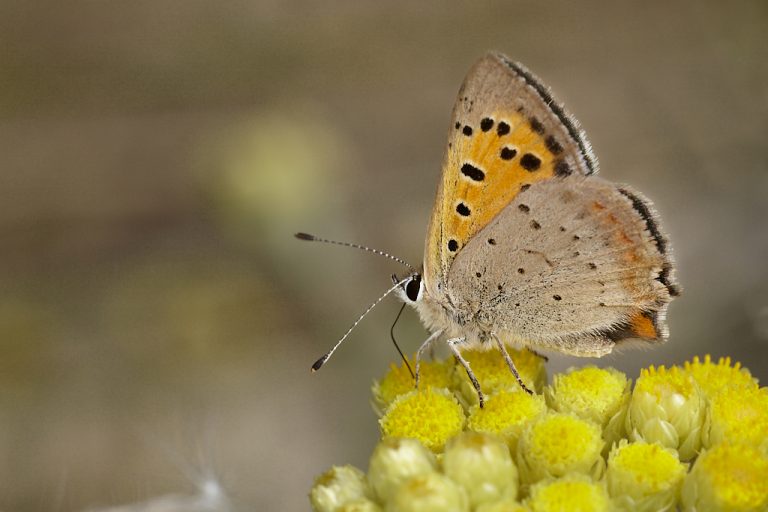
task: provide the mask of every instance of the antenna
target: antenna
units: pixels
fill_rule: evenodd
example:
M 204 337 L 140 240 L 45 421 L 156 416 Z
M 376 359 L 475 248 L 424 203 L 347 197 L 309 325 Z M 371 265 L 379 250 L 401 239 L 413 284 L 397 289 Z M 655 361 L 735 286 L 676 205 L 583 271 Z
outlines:
M 347 242 L 343 242 L 317 237 L 313 235 L 301 232 L 294 235 L 299 240 L 319 242 L 355 248 L 359 249 L 382 256 L 406 266 L 412 273 L 417 273 L 416 269 L 404 260 L 388 253 L 361 245 Z
M 410 279 L 413 276 L 409 276 L 396 283 L 366 309 L 332 348 L 314 363 L 311 368 L 312 372 L 318 371 L 328 360 L 345 339 L 346 339 L 353 330 L 368 313 L 386 297 L 396 289 Z

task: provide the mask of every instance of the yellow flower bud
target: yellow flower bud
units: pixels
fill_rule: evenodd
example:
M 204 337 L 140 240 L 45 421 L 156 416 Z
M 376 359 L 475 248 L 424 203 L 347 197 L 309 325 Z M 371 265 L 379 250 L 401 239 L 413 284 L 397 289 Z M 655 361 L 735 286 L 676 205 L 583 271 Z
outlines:
M 522 391 L 521 387 L 507 365 L 501 353 L 495 349 L 489 350 L 466 350 L 461 353 L 468 362 L 473 372 L 481 384 L 484 394 L 490 394 L 498 390 L 517 391 Z M 508 349 L 510 355 L 522 380 L 529 389 L 539 393 L 546 382 L 546 372 L 544 364 L 544 359 L 528 350 L 522 350 Z M 460 390 L 463 397 L 470 404 L 478 404 L 477 393 L 462 366 L 457 366 L 455 373 L 456 388 Z
M 611 503 L 603 483 L 594 483 L 588 476 L 579 474 L 572 474 L 562 478 L 542 481 L 532 486 L 529 499 L 526 503 L 532 512 L 606 512 L 610 510 Z
M 643 442 L 631 443 L 623 440 L 611 451 L 606 472 L 606 478 L 609 494 L 612 496 L 618 510 L 629 512 L 656 512 L 664 510 L 673 510 L 686 472 L 686 466 L 678 460 L 677 451 L 657 445 Z
M 383 512 L 379 505 L 372 501 L 367 499 L 361 499 L 353 501 L 347 503 L 338 508 L 335 512 Z
M 698 458 L 683 484 L 682 497 L 682 510 L 688 512 L 700 511 L 717 512 L 755 512 L 768 510 L 768 456 L 754 447 L 748 445 L 723 443 L 704 451 Z
M 310 502 L 313 510 L 317 512 L 337 512 L 343 505 L 357 500 L 366 499 L 368 492 L 368 487 L 362 471 L 350 465 L 335 466 L 315 479 L 315 482 L 310 492 Z
M 589 475 L 597 479 L 601 477 L 605 464 L 601 454 L 604 445 L 599 426 L 594 423 L 571 414 L 557 413 L 550 413 L 528 426 L 520 439 L 517 452 L 518 467 L 523 484 L 530 484 L 546 478 L 559 477 L 575 472 Z
M 603 436 L 606 442 L 606 449 L 610 448 L 614 442 L 623 437 L 626 412 L 630 396 L 631 383 L 624 373 L 612 368 L 598 368 L 591 365 L 577 369 L 570 369 L 567 373 L 554 375 L 552 385 L 545 388 L 544 392 L 548 405 L 555 411 L 572 413 L 595 422 L 603 428 Z
M 716 364 L 712 362 L 711 356 L 707 354 L 702 362 L 697 355 L 691 362 L 685 362 L 684 367 L 685 371 L 693 376 L 705 396 L 710 397 L 726 388 L 733 387 L 744 389 L 754 389 L 758 387 L 756 379 L 752 377 L 749 371 L 738 362 L 731 366 L 731 357 L 720 358 Z
M 411 477 L 436 471 L 437 465 L 434 455 L 420 443 L 413 439 L 386 438 L 379 443 L 374 450 L 369 463 L 368 480 L 375 495 L 381 502 L 386 501 L 400 484 Z
M 379 413 L 383 412 L 398 396 L 413 391 L 415 387 L 415 381 L 404 362 L 397 366 L 393 363 L 383 378 L 374 382 L 372 389 L 375 407 Z M 454 364 L 452 360 L 444 360 L 442 361 L 422 361 L 420 365 L 420 387 L 447 388 L 453 383 Z M 410 357 L 409 361 L 411 368 L 415 369 L 415 357 Z
M 386 504 L 385 508 L 386 512 L 470 512 L 469 500 L 464 489 L 446 476 L 436 473 L 427 473 L 422 475 L 415 476 L 403 482 L 397 489 L 391 498 Z
M 502 390 L 488 396 L 484 408 L 474 405 L 470 408 L 467 428 L 474 431 L 495 434 L 504 438 L 512 453 L 516 453 L 518 440 L 524 428 L 547 410 L 543 397 L 539 395 Z
M 652 366 L 642 370 L 631 397 L 626 419 L 626 430 L 630 440 L 644 440 L 650 443 L 655 442 L 678 451 L 681 460 L 685 461 L 693 459 L 700 448 L 702 429 L 705 417 L 706 405 L 704 397 L 692 376 L 676 366 L 667 370 L 663 365 L 657 369 Z
M 768 388 L 753 388 L 727 387 L 710 398 L 710 405 L 702 439 L 703 447 L 709 447 L 725 441 L 744 443 L 756 447 L 760 447 L 768 453 Z
M 512 498 L 508 497 L 492 502 L 483 504 L 476 508 L 474 512 L 530 512 L 530 509 Z
M 445 475 L 464 487 L 470 499 L 470 505 L 474 508 L 483 503 L 498 500 L 503 496 L 516 497 L 518 485 L 518 473 L 507 446 L 502 439 L 492 435 L 473 432 L 464 432 L 449 441 L 442 459 L 442 465 Z
M 447 440 L 462 431 L 465 423 L 464 410 L 452 393 L 445 389 L 436 389 L 429 388 L 412 391 L 398 397 L 390 406 L 383 417 L 379 420 L 383 437 L 396 437 L 417 439 L 427 447 L 436 452 L 442 451 Z

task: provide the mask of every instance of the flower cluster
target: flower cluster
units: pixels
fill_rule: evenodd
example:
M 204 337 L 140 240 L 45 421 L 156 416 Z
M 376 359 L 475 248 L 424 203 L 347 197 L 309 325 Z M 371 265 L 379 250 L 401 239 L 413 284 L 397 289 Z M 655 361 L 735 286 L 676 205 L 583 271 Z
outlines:
M 379 413 L 382 439 L 371 456 L 367 473 L 351 466 L 334 467 L 317 479 L 309 496 L 316 512 L 453 511 L 463 512 L 640 511 L 768 511 L 768 388 L 761 388 L 747 370 L 725 358 L 715 362 L 708 356 L 668 368 L 663 366 L 644 368 L 634 384 L 622 373 L 612 368 L 582 367 L 554 376 L 548 386 L 542 358 L 528 351 L 510 352 L 522 379 L 535 394 L 524 393 L 500 356 L 493 352 L 471 351 L 463 353 L 489 396 L 483 409 L 463 369 L 452 361 L 422 362 L 422 387 L 417 391 L 406 367 L 392 365 L 389 372 L 373 386 L 374 406 Z

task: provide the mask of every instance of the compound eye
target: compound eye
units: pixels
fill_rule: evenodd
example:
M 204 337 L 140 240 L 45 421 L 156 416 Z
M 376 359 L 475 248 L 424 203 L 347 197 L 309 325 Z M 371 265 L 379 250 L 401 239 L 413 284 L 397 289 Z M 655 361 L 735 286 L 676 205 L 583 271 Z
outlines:
M 420 290 L 421 276 L 419 275 L 414 275 L 412 279 L 406 284 L 405 292 L 408 299 L 414 302 L 418 299 L 419 294 Z

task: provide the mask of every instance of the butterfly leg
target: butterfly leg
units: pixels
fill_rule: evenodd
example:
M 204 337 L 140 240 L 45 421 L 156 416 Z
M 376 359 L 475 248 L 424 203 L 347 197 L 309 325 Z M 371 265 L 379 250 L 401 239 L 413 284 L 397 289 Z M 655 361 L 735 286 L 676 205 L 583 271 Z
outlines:
M 447 343 L 457 360 L 461 363 L 478 395 L 480 409 L 484 407 L 484 396 L 481 390 L 480 385 L 476 377 L 472 371 L 468 362 L 462 356 L 457 346 L 465 342 L 466 338 L 455 338 L 447 340 Z
M 419 385 L 420 375 L 420 363 L 423 356 L 423 352 L 432 345 L 434 340 L 438 338 L 442 331 L 438 331 L 431 334 L 422 344 L 417 351 L 416 355 L 415 368 L 415 386 L 418 390 Z
M 532 395 L 533 393 L 522 381 L 511 357 L 506 349 L 505 345 L 495 333 L 490 333 L 496 342 L 498 347 L 502 354 L 510 370 L 513 374 L 523 390 Z

